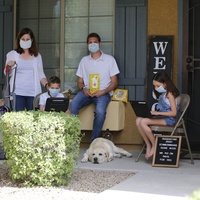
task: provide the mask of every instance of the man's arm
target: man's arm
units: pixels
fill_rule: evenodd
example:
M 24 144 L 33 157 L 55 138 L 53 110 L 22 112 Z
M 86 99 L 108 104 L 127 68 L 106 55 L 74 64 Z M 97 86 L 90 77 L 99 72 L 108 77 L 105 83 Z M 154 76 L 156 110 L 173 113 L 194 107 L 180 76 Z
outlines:
M 84 87 L 84 83 L 83 78 L 79 77 L 77 79 L 77 85 L 80 90 Z
M 83 90 L 83 94 L 84 92 L 85 96 L 89 97 L 87 96 L 90 96 L 90 90 L 85 87 L 83 79 L 84 78 L 78 77 L 77 81 L 77 85 L 80 90 Z
M 107 88 L 103 90 L 105 93 L 105 94 L 108 93 L 116 88 L 118 84 L 118 80 L 117 75 L 115 75 L 111 77 L 111 83 Z
M 106 89 L 102 90 L 100 90 L 96 92 L 89 96 L 94 96 L 99 97 L 106 94 L 107 93 L 108 93 L 113 90 L 117 87 L 118 81 L 117 75 L 115 75 L 111 77 L 111 83 Z

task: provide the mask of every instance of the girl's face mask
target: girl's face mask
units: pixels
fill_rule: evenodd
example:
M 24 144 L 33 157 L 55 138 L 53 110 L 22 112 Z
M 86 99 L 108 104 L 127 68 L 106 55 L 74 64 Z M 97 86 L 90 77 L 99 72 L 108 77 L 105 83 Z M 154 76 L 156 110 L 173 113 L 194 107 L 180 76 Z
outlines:
M 161 84 L 159 87 L 155 89 L 157 92 L 162 93 L 166 92 L 166 90 Z

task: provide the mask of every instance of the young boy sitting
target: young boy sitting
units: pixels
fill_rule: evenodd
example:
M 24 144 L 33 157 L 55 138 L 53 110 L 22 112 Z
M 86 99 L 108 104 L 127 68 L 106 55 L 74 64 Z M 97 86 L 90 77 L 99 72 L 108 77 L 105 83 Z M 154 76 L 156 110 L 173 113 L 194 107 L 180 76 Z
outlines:
M 49 78 L 48 85 L 48 91 L 40 95 L 39 106 L 41 107 L 39 107 L 41 111 L 44 111 L 45 110 L 46 102 L 47 98 L 54 97 L 58 97 L 62 98 L 65 96 L 61 93 L 60 92 L 60 86 L 61 82 L 59 78 L 57 76 L 53 76 Z

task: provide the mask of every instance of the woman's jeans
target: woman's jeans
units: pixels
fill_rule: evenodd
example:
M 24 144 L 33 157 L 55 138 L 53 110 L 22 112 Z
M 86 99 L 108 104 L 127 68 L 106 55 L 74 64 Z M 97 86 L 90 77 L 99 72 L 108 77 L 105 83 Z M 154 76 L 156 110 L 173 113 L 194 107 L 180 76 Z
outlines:
M 106 117 L 106 109 L 111 99 L 111 97 L 109 93 L 106 94 L 97 98 L 98 97 L 86 97 L 83 92 L 84 91 L 80 91 L 74 98 L 70 104 L 70 110 L 71 114 L 73 114 L 78 115 L 80 109 L 92 103 L 96 104 L 95 105 L 94 117 L 92 134 L 91 141 L 92 142 L 93 140 L 101 135 L 102 128 Z M 86 115 L 85 117 L 87 117 Z
M 24 96 L 16 95 L 16 105 L 15 107 L 16 111 L 21 111 L 26 109 L 27 110 L 33 110 L 33 103 L 34 97 L 26 96 Z

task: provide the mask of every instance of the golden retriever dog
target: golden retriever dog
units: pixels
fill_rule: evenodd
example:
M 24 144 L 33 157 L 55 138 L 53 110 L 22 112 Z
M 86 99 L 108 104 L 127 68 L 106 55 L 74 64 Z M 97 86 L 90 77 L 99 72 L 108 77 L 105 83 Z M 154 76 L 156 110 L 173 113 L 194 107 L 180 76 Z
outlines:
M 86 152 L 85 152 L 82 160 L 80 161 L 84 163 L 85 163 L 89 161 L 95 164 L 99 164 L 111 161 L 112 160 L 116 157 L 120 158 L 124 155 L 128 157 L 132 157 L 132 154 L 123 149 L 116 146 L 115 146 L 113 142 L 107 139 L 101 138 L 96 138 L 90 145 Z

